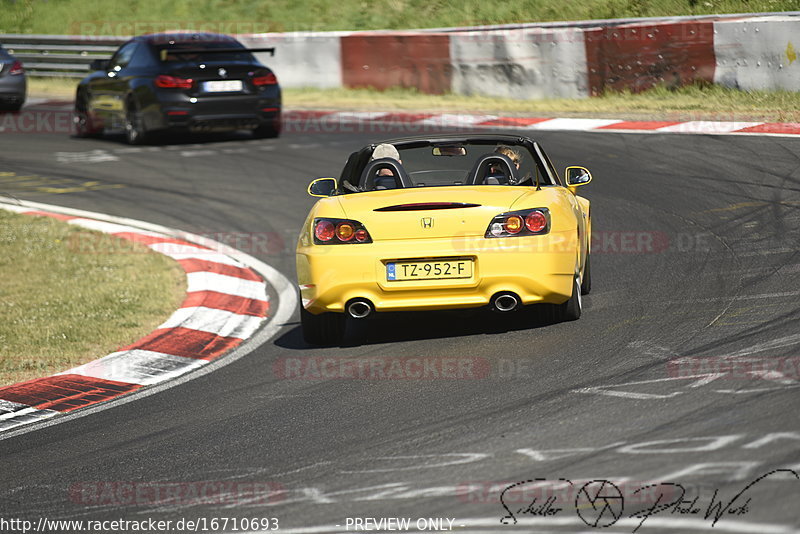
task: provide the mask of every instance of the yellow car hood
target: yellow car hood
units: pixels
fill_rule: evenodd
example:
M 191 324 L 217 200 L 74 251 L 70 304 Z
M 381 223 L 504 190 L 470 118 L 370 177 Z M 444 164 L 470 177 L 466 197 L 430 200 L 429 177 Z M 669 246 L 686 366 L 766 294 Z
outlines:
M 533 189 L 507 186 L 447 186 L 392 190 L 388 190 L 351 194 L 334 197 L 338 200 L 346 218 L 358 220 L 363 223 L 375 241 L 398 239 L 422 239 L 465 236 L 483 236 L 494 216 L 511 210 L 515 202 L 522 196 L 536 194 Z

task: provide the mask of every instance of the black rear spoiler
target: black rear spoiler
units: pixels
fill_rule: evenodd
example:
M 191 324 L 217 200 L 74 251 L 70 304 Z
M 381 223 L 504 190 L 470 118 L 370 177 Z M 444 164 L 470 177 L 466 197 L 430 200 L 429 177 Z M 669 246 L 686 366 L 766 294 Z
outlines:
M 265 52 L 274 57 L 275 51 L 275 47 L 269 47 L 267 48 L 207 48 L 185 49 L 173 49 L 167 48 L 161 49 L 159 54 L 161 61 L 165 61 L 167 55 L 178 55 L 203 54 L 217 54 L 228 53 L 251 52 Z

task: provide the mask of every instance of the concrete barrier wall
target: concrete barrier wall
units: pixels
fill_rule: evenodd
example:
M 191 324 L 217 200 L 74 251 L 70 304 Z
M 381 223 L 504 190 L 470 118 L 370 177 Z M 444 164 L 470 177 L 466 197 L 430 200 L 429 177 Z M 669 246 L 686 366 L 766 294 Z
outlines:
M 800 17 L 759 17 L 740 20 L 714 22 L 714 52 L 717 64 L 713 82 L 721 85 L 745 90 L 762 89 L 781 89 L 800 92 Z
M 450 34 L 393 32 L 391 33 L 356 33 L 341 37 L 342 64 L 343 70 L 342 83 L 344 87 L 386 89 L 392 87 L 415 88 L 424 93 L 435 94 L 450 92 L 452 70 L 449 45 Z
M 683 86 L 699 80 L 713 82 L 715 67 L 713 22 L 691 22 L 678 23 L 636 24 L 585 30 L 586 55 L 589 72 L 589 92 L 593 97 L 607 90 L 639 92 L 661 84 L 673 87 Z
M 405 31 L 263 33 L 236 36 L 248 47 L 276 46 L 276 55 L 258 54 L 260 60 L 274 70 L 282 86 L 289 88 L 355 88 L 370 87 L 383 90 L 392 87 L 415 88 L 424 93 L 436 94 L 449 93 L 523 99 L 595 96 L 607 90 L 641 91 L 660 84 L 675 87 L 701 80 L 741 89 L 782 89 L 800 92 L 800 12 L 756 16 L 682 17 L 651 19 L 570 22 L 503 27 Z M 1 36 L 21 48 L 23 42 L 37 43 L 36 36 Z M 80 41 L 80 36 L 37 36 L 53 41 Z
M 284 87 L 341 88 L 343 78 L 341 40 L 347 32 L 325 32 L 313 33 L 299 32 L 297 33 L 275 33 L 240 35 L 236 36 L 245 46 L 253 48 L 270 47 L 274 46 L 276 50 L 274 57 L 265 52 L 255 54 L 261 63 L 268 66 L 275 72 L 280 84 Z
M 587 96 L 587 67 L 583 32 L 575 29 L 535 29 L 526 29 L 455 33 L 450 36 L 450 55 L 453 72 L 451 91 L 458 94 L 491 96 L 520 99 L 535 99 L 559 97 L 572 98 Z

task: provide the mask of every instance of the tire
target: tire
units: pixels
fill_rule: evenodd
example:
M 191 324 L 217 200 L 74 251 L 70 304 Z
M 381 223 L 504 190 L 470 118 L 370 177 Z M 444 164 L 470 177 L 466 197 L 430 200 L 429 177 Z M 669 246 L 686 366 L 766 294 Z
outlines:
M 312 345 L 327 346 L 342 344 L 341 343 L 344 338 L 345 324 L 345 314 L 329 312 L 317 315 L 313 315 L 304 308 L 301 307 L 300 313 L 301 317 L 301 325 L 305 342 Z
M 590 293 L 592 285 L 591 274 L 591 266 L 590 262 L 591 254 L 587 253 L 586 261 L 580 287 L 580 291 L 581 295 L 586 295 Z
M 20 111 L 23 105 L 23 101 L 18 103 L 10 104 L 0 104 L 0 112 L 5 112 L 16 113 Z
M 259 139 L 271 138 L 275 138 L 279 137 L 281 130 L 281 124 L 280 120 L 276 120 L 270 123 L 263 124 L 252 130 L 253 137 Z
M 148 139 L 148 134 L 144 126 L 139 108 L 133 101 L 128 101 L 126 106 L 125 121 L 125 133 L 128 144 L 133 145 L 140 145 L 146 143 Z
M 563 322 L 576 320 L 580 318 L 582 311 L 581 286 L 577 274 L 574 278 L 572 293 L 570 298 L 566 302 L 555 307 L 555 319 L 559 322 Z
M 83 138 L 93 137 L 101 135 L 103 132 L 103 128 L 98 126 L 87 111 L 88 104 L 84 95 L 79 95 L 76 99 L 74 120 L 76 137 Z

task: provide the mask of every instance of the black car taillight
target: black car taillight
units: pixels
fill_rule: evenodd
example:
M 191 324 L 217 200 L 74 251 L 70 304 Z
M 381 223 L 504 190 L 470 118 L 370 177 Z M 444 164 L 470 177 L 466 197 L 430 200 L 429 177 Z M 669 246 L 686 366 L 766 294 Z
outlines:
M 321 245 L 346 244 L 363 244 L 372 242 L 371 237 L 363 224 L 358 221 L 347 219 L 319 218 L 315 218 L 313 223 L 314 243 Z
M 155 80 L 155 86 L 162 88 L 169 88 L 192 89 L 194 81 L 191 79 L 182 78 L 168 75 L 158 75 Z
M 9 75 L 21 75 L 25 73 L 24 68 L 21 62 L 17 60 L 12 64 L 10 69 L 9 71 Z
M 490 223 L 485 234 L 485 238 L 492 238 L 539 235 L 548 234 L 550 227 L 550 214 L 548 208 L 534 208 L 536 209 L 522 210 L 505 213 L 495 216 Z
M 273 85 L 277 85 L 278 83 L 277 79 L 274 73 L 270 73 L 263 75 L 257 76 L 252 79 L 254 85 L 258 86 Z

